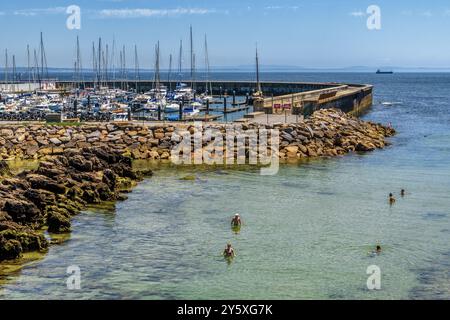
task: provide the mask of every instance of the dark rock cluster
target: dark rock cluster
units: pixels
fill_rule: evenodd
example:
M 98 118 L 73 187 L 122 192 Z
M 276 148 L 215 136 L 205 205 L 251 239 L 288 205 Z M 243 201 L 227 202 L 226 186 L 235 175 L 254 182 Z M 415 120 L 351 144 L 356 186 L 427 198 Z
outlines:
M 5 162 L 0 160 L 0 260 L 14 259 L 20 257 L 23 252 L 46 250 L 49 244 L 42 231 L 46 229 L 51 233 L 63 233 L 70 232 L 71 225 L 70 219 L 88 205 L 105 201 L 122 200 L 126 197 L 120 192 L 131 186 L 133 182 L 141 179 L 141 174 L 132 170 L 131 159 L 114 152 L 107 148 L 84 148 L 67 150 L 60 155 L 50 157 L 41 162 L 37 170 L 25 171 L 15 176 L 11 175 Z

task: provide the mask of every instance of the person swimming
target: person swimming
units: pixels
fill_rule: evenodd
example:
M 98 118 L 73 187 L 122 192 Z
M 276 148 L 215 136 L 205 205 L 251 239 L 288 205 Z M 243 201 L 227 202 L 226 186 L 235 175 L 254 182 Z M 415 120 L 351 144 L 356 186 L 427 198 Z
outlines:
M 401 189 L 401 196 L 404 197 L 406 193 L 405 189 Z
M 235 253 L 233 248 L 232 247 L 230 243 L 229 242 L 224 250 L 223 255 L 223 256 L 227 258 L 233 258 L 235 257 Z
M 395 204 L 396 200 L 392 193 L 390 193 L 389 196 L 389 201 L 390 205 L 391 205 Z
M 378 255 L 380 255 L 382 250 L 380 245 L 377 245 L 375 249 L 376 250 L 374 250 L 370 252 L 369 251 L 369 256 L 374 257 Z
M 240 227 L 242 225 L 242 221 L 240 216 L 237 212 L 232 219 L 231 224 L 234 227 Z

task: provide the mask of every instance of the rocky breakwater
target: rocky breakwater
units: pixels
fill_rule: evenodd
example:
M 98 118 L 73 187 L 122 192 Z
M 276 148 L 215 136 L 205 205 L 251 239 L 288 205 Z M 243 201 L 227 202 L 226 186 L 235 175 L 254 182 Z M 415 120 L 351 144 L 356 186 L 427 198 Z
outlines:
M 193 124 L 162 124 L 151 126 L 129 123 L 110 123 L 97 125 L 87 124 L 66 127 L 61 126 L 33 125 L 29 126 L 17 125 L 0 125 L 0 159 L 40 159 L 50 155 L 60 155 L 69 150 L 91 147 L 98 148 L 108 147 L 115 152 L 134 159 L 169 159 L 173 148 L 179 144 L 181 132 L 186 131 L 193 133 L 198 129 Z M 340 155 L 354 151 L 370 151 L 386 146 L 386 138 L 396 133 L 393 129 L 377 124 L 364 121 L 335 109 L 317 110 L 310 118 L 298 123 L 268 125 L 252 123 L 233 125 L 241 126 L 242 130 L 275 129 L 280 130 L 280 145 L 279 154 L 281 159 Z M 231 124 L 212 123 L 203 125 L 203 131 L 210 126 L 220 130 L 225 135 L 226 130 Z M 209 141 L 204 141 L 203 146 L 207 146 Z
M 335 109 L 324 109 L 314 113 L 311 117 L 300 123 L 287 125 L 283 124 L 274 125 L 274 127 L 280 130 L 280 158 L 284 159 L 314 157 L 328 157 L 342 155 L 351 152 L 365 152 L 383 148 L 390 143 L 385 138 L 395 135 L 395 130 L 389 127 L 362 120 Z
M 28 170 L 14 176 L 9 172 L 6 162 L 0 160 L 0 261 L 18 258 L 23 252 L 36 251 L 45 251 L 49 243 L 44 234 L 45 229 L 50 233 L 65 233 L 70 232 L 71 226 L 70 219 L 88 205 L 99 203 L 103 201 L 122 200 L 126 197 L 122 192 L 132 186 L 133 182 L 139 180 L 142 174 L 132 170 L 131 159 L 109 149 L 97 147 L 98 148 L 66 149 L 58 155 L 44 157 L 36 170 Z

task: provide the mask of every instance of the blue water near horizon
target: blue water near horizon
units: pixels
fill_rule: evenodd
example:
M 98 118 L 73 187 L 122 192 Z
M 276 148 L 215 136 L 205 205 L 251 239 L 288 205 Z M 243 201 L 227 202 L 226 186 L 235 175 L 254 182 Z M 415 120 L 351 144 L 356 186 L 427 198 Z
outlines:
M 270 73 L 263 76 L 263 80 L 361 83 L 374 84 L 374 105 L 363 118 L 374 122 L 391 123 L 398 131 L 388 148 L 361 155 L 355 154 L 337 158 L 310 161 L 294 165 L 283 165 L 276 176 L 262 177 L 257 170 L 205 170 L 201 168 L 170 169 L 156 168 L 154 177 L 143 182 L 130 194 L 128 200 L 117 204 L 112 212 L 86 211 L 73 219 L 73 234 L 63 245 L 53 246 L 43 259 L 23 268 L 19 274 L 9 276 L 9 281 L 0 288 L 0 298 L 7 299 L 324 299 L 450 299 L 450 74 L 436 73 L 379 75 L 364 73 Z M 82 291 L 70 291 L 65 287 L 66 267 L 73 264 L 79 265 L 82 271 Z M 382 273 L 381 291 L 369 291 L 366 287 L 366 267 L 378 264 Z M 233 263 L 228 264 L 221 259 L 220 252 L 227 241 L 233 242 L 238 254 Z M 240 235 L 233 234 L 229 227 L 229 219 L 234 212 L 240 212 L 245 220 Z M 380 256 L 372 257 L 366 253 L 380 243 L 384 251 Z M 386 201 L 388 192 L 394 192 L 398 202 L 391 208 Z M 251 80 L 252 74 L 226 74 L 234 79 Z M 188 174 L 195 174 L 199 179 L 194 182 L 179 179 Z M 403 199 L 399 194 L 401 188 L 406 188 L 407 194 Z

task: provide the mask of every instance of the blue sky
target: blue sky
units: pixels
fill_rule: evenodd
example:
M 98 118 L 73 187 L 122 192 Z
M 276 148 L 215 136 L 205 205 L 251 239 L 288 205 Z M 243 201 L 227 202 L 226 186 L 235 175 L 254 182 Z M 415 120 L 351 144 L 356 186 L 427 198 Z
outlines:
M 186 65 L 188 61 L 189 24 L 193 26 L 198 65 L 203 65 L 203 36 L 207 34 L 211 65 L 216 66 L 248 65 L 253 63 L 255 46 L 257 41 L 262 65 L 290 65 L 321 68 L 356 66 L 374 66 L 429 67 L 433 68 L 450 67 L 450 0 L 421 1 L 407 0 L 316 0 L 312 1 L 272 0 L 251 1 L 247 0 L 164 0 L 91 0 L 49 1 L 18 0 L 0 4 L 1 52 L 7 48 L 11 54 L 15 54 L 19 65 L 24 65 L 26 58 L 26 44 L 37 48 L 40 30 L 44 33 L 48 65 L 54 67 L 69 67 L 73 65 L 75 53 L 75 39 L 79 34 L 83 52 L 83 64 L 89 67 L 91 59 L 91 44 L 100 36 L 111 45 L 114 35 L 118 46 L 125 45 L 127 49 L 128 65 L 132 65 L 134 43 L 138 45 L 141 68 L 150 68 L 153 62 L 153 48 L 156 41 L 160 40 L 163 66 L 167 65 L 169 53 L 177 55 L 180 38 L 184 43 Z M 64 9 L 70 5 L 78 5 L 82 11 L 81 30 L 67 30 L 66 23 L 67 16 Z M 374 4 L 381 8 L 382 30 L 370 30 L 366 27 L 367 7 Z M 0 58 L 2 66 L 4 58 Z

